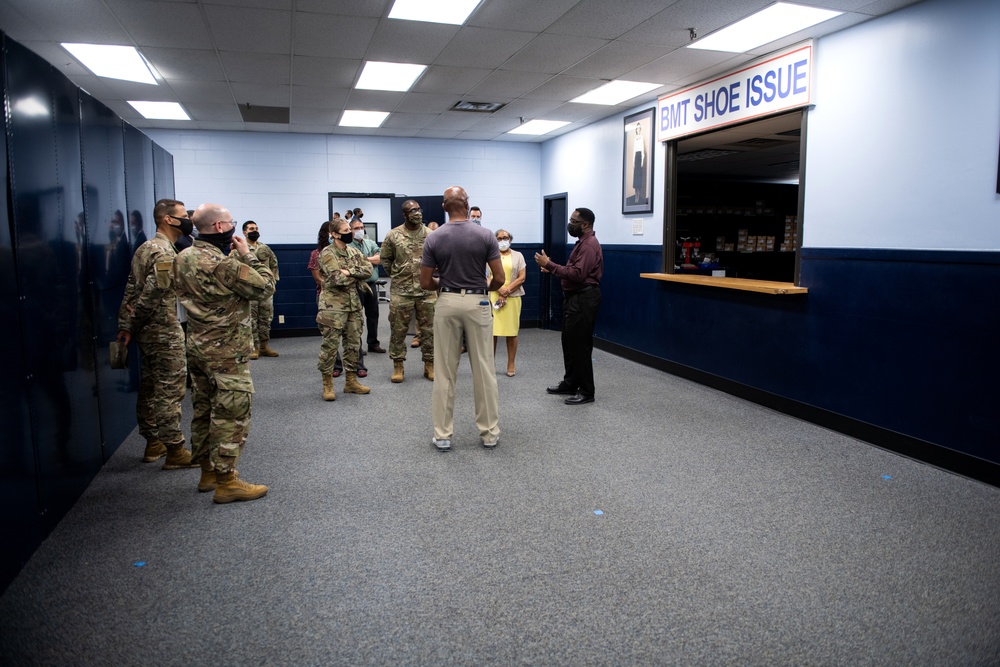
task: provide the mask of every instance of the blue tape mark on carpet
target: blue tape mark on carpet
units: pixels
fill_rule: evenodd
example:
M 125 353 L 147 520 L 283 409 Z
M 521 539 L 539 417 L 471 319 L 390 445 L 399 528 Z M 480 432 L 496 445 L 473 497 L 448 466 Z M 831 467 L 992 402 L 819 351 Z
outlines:
M 882 479 L 887 480 L 891 480 L 893 479 L 892 476 L 888 475 L 882 475 Z
M 599 510 L 594 510 L 594 514 L 598 516 L 602 516 L 604 513 L 603 511 L 598 509 Z
M 142 567 L 146 565 L 146 561 L 138 561 L 134 563 L 135 568 L 136 567 Z

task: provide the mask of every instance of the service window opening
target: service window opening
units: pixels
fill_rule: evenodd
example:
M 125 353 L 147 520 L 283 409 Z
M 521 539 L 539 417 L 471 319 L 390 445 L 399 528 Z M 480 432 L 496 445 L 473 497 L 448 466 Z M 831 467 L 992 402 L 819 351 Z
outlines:
M 664 271 L 668 273 L 715 276 L 797 283 L 797 256 L 801 240 L 802 135 L 804 128 L 804 111 L 796 111 L 677 140 L 668 152 L 666 192 L 673 195 L 669 198 Z

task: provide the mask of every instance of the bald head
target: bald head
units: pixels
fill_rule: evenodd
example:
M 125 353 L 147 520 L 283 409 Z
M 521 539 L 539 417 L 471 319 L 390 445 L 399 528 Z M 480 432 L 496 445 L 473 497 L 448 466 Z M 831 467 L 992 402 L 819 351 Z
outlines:
M 466 220 L 469 212 L 468 200 L 468 196 L 465 190 L 459 186 L 454 186 L 445 190 L 443 197 L 443 208 L 451 220 Z
M 195 211 L 192 217 L 192 220 L 199 233 L 206 233 L 210 234 L 216 232 L 213 228 L 216 222 L 232 222 L 232 217 L 228 209 L 218 204 L 206 203 L 199 206 Z

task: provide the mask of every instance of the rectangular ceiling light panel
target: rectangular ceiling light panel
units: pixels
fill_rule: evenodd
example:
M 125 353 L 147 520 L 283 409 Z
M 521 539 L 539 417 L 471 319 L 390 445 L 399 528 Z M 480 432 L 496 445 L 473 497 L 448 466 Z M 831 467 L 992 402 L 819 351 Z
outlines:
M 174 102 L 140 101 L 129 101 L 128 103 L 140 113 L 144 118 L 152 120 L 190 120 L 189 116 L 182 107 L 178 103 Z
M 387 18 L 395 19 L 438 23 L 454 25 L 462 25 L 477 7 L 482 0 L 396 0 Z
M 380 127 L 388 116 L 390 112 L 376 111 L 352 110 L 345 110 L 340 121 L 339 125 L 343 127 L 366 127 L 375 128 Z
M 366 62 L 356 87 L 358 89 L 406 92 L 425 70 L 427 65 L 383 62 L 375 61 Z
M 780 2 L 764 9 L 740 21 L 687 45 L 688 48 L 738 53 L 743 53 L 800 31 L 840 15 L 842 12 Z
M 93 73 L 98 76 L 155 85 L 157 82 L 145 60 L 134 47 L 128 46 L 86 44 L 77 43 L 65 43 L 61 45 Z
M 663 84 L 644 82 L 638 82 L 622 80 L 616 80 L 605 84 L 571 100 L 572 103 L 610 105 L 615 105 L 643 94 L 660 87 Z
M 569 124 L 569 121 L 539 120 L 531 120 L 508 132 L 510 134 L 543 135 Z

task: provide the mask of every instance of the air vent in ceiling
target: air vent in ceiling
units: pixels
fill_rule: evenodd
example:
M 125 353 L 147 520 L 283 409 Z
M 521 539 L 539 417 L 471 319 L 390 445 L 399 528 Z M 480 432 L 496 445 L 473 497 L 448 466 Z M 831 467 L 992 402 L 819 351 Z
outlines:
M 504 103 L 481 102 L 463 101 L 458 101 L 450 110 L 484 113 L 492 113 L 504 107 Z
M 258 106 L 245 103 L 238 106 L 244 122 L 268 123 L 283 124 L 289 124 L 290 113 L 288 107 Z

